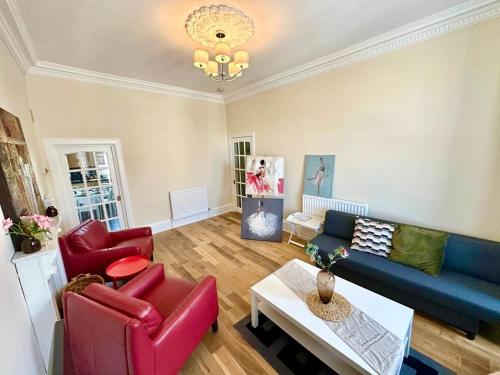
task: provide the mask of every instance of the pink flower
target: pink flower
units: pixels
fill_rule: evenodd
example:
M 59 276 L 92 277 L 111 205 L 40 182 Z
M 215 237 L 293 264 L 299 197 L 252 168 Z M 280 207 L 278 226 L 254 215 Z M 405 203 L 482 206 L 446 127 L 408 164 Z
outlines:
M 346 250 L 348 249 L 343 248 L 341 251 L 341 257 L 343 258 L 347 258 L 349 255 L 348 251 Z
M 6 231 L 7 231 L 12 227 L 13 223 L 12 219 L 10 218 L 5 218 L 7 219 L 3 219 L 2 224 L 3 230 Z
M 52 219 L 48 217 L 43 215 L 35 214 L 32 218 L 37 225 L 41 228 L 44 229 L 46 229 L 50 228 L 50 225 L 52 221 Z

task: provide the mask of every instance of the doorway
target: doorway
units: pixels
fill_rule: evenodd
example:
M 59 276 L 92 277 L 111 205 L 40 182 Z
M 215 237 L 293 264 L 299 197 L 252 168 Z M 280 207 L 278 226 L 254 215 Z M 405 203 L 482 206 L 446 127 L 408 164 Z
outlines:
M 245 187 L 246 179 L 245 173 L 246 169 L 246 157 L 254 154 L 254 137 L 252 133 L 251 135 L 238 135 L 230 137 L 231 162 L 231 166 L 233 182 L 233 194 L 236 210 L 241 212 L 242 204 L 242 200 L 246 195 Z
M 51 168 L 55 173 L 54 183 L 60 185 L 56 190 L 56 194 L 63 213 L 63 222 L 66 229 L 73 227 L 89 219 L 98 220 L 105 224 L 109 231 L 117 231 L 128 227 L 128 223 L 124 201 L 122 179 L 120 175 L 117 155 L 114 144 L 58 144 L 53 146 L 53 159 Z

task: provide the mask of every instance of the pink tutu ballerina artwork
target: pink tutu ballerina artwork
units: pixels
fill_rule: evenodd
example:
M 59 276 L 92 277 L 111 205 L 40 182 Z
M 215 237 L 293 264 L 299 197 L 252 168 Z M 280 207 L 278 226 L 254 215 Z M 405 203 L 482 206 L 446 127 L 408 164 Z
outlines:
M 279 157 L 256 157 L 250 156 L 247 158 L 246 183 L 246 193 L 255 196 L 282 196 L 284 193 L 283 158 Z

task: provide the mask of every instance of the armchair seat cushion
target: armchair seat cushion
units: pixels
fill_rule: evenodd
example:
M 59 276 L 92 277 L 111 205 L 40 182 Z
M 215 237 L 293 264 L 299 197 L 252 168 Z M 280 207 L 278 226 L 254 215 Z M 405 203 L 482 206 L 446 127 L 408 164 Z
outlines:
M 197 284 L 188 280 L 166 276 L 165 281 L 150 289 L 141 295 L 141 299 L 147 301 L 156 307 L 165 318 L 171 315 L 174 311 L 190 293 L 195 288 Z
M 444 269 L 438 277 L 433 277 L 421 271 L 374 255 L 352 250 L 347 260 L 338 262 L 335 267 L 341 268 L 361 274 L 389 285 L 395 285 L 400 289 L 412 294 L 437 303 L 470 316 L 478 317 L 485 321 L 500 321 L 500 286 L 480 279 Z
M 153 237 L 140 237 L 136 238 L 127 240 L 120 242 L 118 242 L 113 246 L 118 247 L 136 247 L 140 250 L 141 254 L 149 258 L 150 258 L 153 252 Z

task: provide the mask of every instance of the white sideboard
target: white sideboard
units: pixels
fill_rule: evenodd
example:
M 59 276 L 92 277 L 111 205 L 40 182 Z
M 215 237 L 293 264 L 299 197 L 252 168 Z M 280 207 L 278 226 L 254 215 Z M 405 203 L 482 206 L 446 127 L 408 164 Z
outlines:
M 33 327 L 37 343 L 41 353 L 46 373 L 49 365 L 50 351 L 53 332 L 54 324 L 60 317 L 56 302 L 56 297 L 57 293 L 67 282 L 66 276 L 58 245 L 57 239 L 54 239 L 36 253 L 28 254 L 17 252 L 13 256 L 12 261 L 15 265 Z

